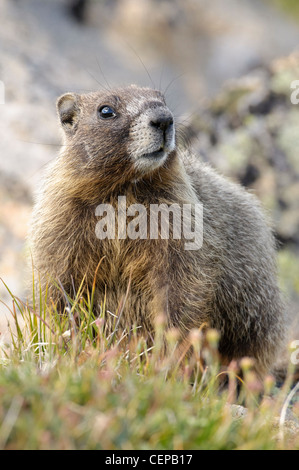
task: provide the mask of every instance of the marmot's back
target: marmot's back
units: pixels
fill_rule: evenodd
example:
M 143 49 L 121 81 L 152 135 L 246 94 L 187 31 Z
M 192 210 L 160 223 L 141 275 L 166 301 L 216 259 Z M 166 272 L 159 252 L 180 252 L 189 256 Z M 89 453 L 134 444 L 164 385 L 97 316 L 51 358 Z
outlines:
M 236 352 L 234 344 L 237 338 L 237 348 L 239 356 L 250 355 L 256 355 L 259 348 L 261 352 L 261 361 L 267 357 L 266 351 L 272 349 L 277 351 L 285 339 L 286 324 L 287 320 L 277 283 L 277 274 L 275 257 L 276 253 L 275 240 L 265 214 L 257 198 L 242 187 L 217 174 L 211 167 L 202 164 L 195 156 L 188 155 L 183 157 L 187 171 L 199 198 L 203 204 L 204 210 L 204 226 L 210 227 L 210 231 L 215 234 L 219 244 L 220 271 L 216 293 L 216 307 L 214 311 L 214 326 L 224 332 L 220 345 L 220 349 L 224 356 L 232 357 Z M 267 338 L 263 344 L 263 333 Z M 264 366 L 267 368 L 267 359 Z
M 219 176 L 212 170 L 191 157 L 180 156 L 176 149 L 174 120 L 160 92 L 132 86 L 126 88 L 83 95 L 69 93 L 58 99 L 58 111 L 65 138 L 65 145 L 59 157 L 51 166 L 38 196 L 33 214 L 30 238 L 34 265 L 39 273 L 43 289 L 50 283 L 49 294 L 63 309 L 64 295 L 55 286 L 54 280 L 59 279 L 66 293 L 72 296 L 85 276 L 87 287 L 91 287 L 99 261 L 103 260 L 96 279 L 96 306 L 106 294 L 106 308 L 114 314 L 130 283 L 130 287 L 119 326 L 126 327 L 136 324 L 142 333 L 152 335 L 155 317 L 163 312 L 169 325 L 179 328 L 184 337 L 191 328 L 200 326 L 204 322 L 221 331 L 220 351 L 225 361 L 244 356 L 254 357 L 262 374 L 272 364 L 284 336 L 284 315 L 276 282 L 274 245 L 272 236 L 256 199 L 240 187 Z M 196 208 L 203 204 L 203 239 L 201 247 L 186 250 L 186 243 L 190 241 L 182 227 L 189 225 L 190 233 L 198 224 Z M 193 207 L 186 225 L 181 219 L 187 206 Z M 158 225 L 153 228 L 151 216 L 161 214 Z

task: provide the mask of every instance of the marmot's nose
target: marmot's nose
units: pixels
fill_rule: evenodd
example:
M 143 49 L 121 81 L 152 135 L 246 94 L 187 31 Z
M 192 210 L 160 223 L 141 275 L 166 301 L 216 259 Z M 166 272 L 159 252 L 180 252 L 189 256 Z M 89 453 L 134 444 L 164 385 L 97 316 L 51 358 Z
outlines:
M 161 129 L 163 132 L 167 130 L 172 124 L 173 126 L 173 118 L 171 114 L 164 114 L 164 113 L 155 117 L 150 120 L 150 125 L 153 127 Z

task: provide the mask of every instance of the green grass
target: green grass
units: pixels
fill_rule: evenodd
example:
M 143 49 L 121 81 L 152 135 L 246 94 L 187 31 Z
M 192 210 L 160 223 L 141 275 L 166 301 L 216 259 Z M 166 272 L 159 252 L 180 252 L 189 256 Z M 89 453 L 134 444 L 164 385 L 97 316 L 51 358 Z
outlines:
M 47 309 L 45 300 L 36 293 L 35 309 L 30 309 L 12 295 L 11 318 L 11 342 L 0 347 L 0 449 L 61 449 L 150 450 L 241 449 L 280 449 L 299 448 L 299 438 L 284 425 L 281 410 L 290 390 L 290 380 L 280 392 L 275 391 L 272 377 L 265 380 L 266 394 L 261 398 L 258 383 L 248 360 L 243 362 L 244 379 L 240 395 L 236 394 L 237 375 L 232 364 L 227 371 L 220 371 L 217 353 L 217 333 L 212 330 L 205 334 L 199 330 L 191 332 L 188 347 L 192 345 L 193 353 L 186 355 L 177 349 L 177 331 L 170 331 L 167 336 L 168 354 L 164 355 L 163 336 L 164 324 L 162 318 L 157 322 L 155 347 L 150 347 L 137 334 L 137 329 L 109 334 L 105 331 L 105 304 L 99 318 L 94 317 L 92 312 L 93 294 L 85 301 L 78 296 L 70 304 L 68 315 L 61 317 L 54 307 Z M 236 408 L 232 404 L 246 405 L 247 415 L 241 418 L 234 416 Z M 219 382 L 224 375 L 229 377 L 228 388 L 220 393 Z

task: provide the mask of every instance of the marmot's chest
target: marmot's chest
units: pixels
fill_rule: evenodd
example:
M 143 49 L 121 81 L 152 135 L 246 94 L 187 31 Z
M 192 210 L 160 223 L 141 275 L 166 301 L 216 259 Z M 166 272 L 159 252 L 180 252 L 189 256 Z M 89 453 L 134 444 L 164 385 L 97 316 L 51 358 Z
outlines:
M 188 216 L 188 212 L 183 210 L 182 204 L 152 203 L 141 203 L 132 197 L 132 193 L 104 202 L 92 208 L 85 216 L 85 224 L 87 228 L 83 237 L 85 237 L 85 247 L 84 252 L 93 254 L 89 259 L 88 270 L 92 279 L 99 263 L 98 277 L 104 285 L 117 286 L 127 284 L 129 279 L 132 284 L 147 289 L 156 282 L 166 282 L 170 272 L 175 276 L 172 267 L 181 264 L 188 271 L 192 264 L 189 259 L 194 257 L 194 250 L 188 250 L 188 244 L 194 236 L 190 229 L 194 224 L 194 213 L 189 216 L 190 220 L 185 220 Z M 75 256 L 81 256 L 75 252 Z

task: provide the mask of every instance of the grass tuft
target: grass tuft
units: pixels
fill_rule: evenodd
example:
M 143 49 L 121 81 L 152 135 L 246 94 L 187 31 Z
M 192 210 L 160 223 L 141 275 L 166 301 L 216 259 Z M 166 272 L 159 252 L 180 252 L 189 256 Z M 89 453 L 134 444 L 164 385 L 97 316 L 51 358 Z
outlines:
M 36 289 L 31 307 L 14 296 L 6 287 L 11 296 L 10 317 L 10 342 L 0 345 L 0 449 L 47 449 L 166 450 L 217 449 L 299 449 L 298 429 L 294 431 L 295 419 L 290 427 L 287 415 L 294 392 L 290 394 L 293 371 L 291 367 L 286 384 L 278 392 L 273 377 L 266 377 L 262 396 L 260 383 L 255 375 L 252 361 L 246 357 L 241 363 L 242 379 L 238 374 L 236 363 L 231 363 L 225 371 L 220 367 L 217 349 L 219 337 L 216 331 L 203 328 L 191 331 L 184 345 L 179 344 L 179 334 L 174 328 L 165 334 L 164 318 L 157 318 L 155 345 L 151 345 L 140 335 L 141 327 L 137 325 L 125 330 L 118 329 L 123 304 L 114 315 L 114 331 L 108 332 L 106 327 L 108 312 L 103 298 L 100 315 L 96 318 L 93 312 L 94 300 L 94 289 L 83 299 L 81 287 L 74 299 L 67 298 L 66 314 L 61 316 L 54 304 L 49 306 L 46 298 Z M 223 378 L 227 378 L 227 386 L 219 390 Z

